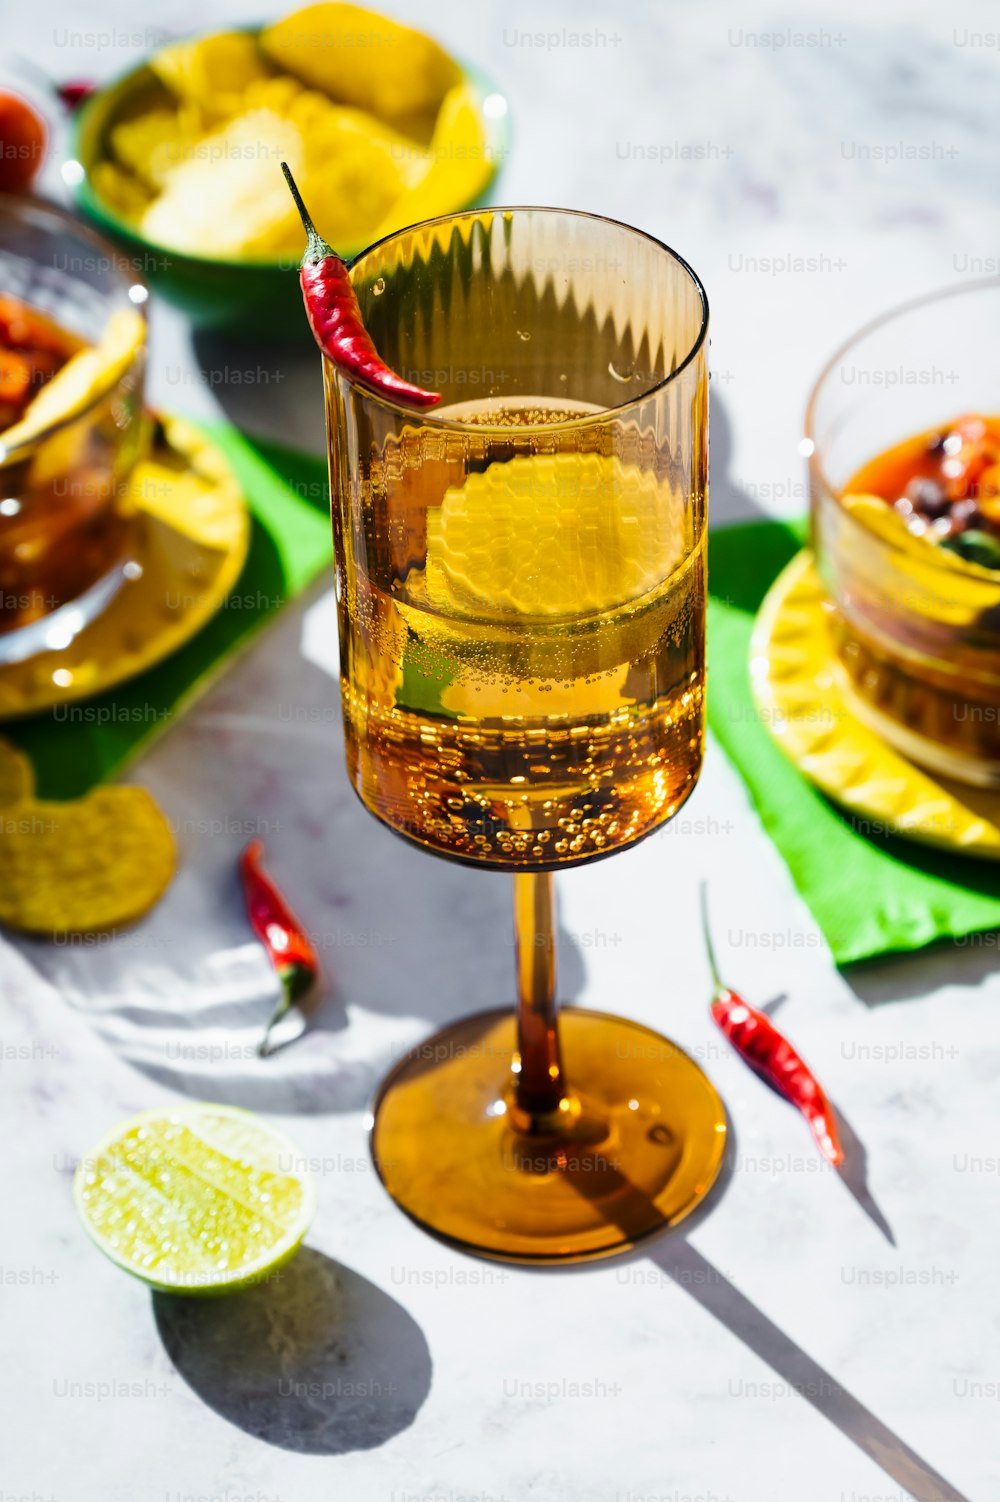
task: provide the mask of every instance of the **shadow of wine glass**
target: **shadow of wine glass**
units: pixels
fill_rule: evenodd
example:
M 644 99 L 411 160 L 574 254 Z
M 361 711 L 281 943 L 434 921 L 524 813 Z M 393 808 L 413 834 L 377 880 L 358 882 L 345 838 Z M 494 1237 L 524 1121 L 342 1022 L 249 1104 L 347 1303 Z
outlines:
M 647 1257 L 765 1363 L 783 1382 L 837 1429 L 917 1502 L 970 1502 L 966 1497 L 841 1384 L 739 1290 L 682 1235 L 666 1236 Z
M 716 1209 L 732 1183 L 739 1157 L 735 1130 L 727 1112 L 727 1143 L 718 1177 L 710 1192 L 685 1219 L 682 1228 L 666 1227 L 615 1258 L 619 1266 L 646 1260 L 654 1265 L 775 1372 L 788 1389 L 797 1393 L 886 1473 L 916 1502 L 970 1502 L 966 1497 L 842 1385 L 736 1287 L 713 1263 L 693 1246 L 689 1238 Z M 892 1235 L 868 1194 L 864 1178 L 865 1148 L 841 1116 L 854 1177 L 842 1174 L 848 1189 L 884 1234 Z M 559 1273 L 586 1276 L 606 1265 L 598 1260 L 558 1269 Z M 642 1193 L 633 1185 L 624 1186 L 634 1201 Z M 607 1219 L 616 1224 L 613 1201 Z
M 336 1455 L 377 1448 L 412 1425 L 429 1392 L 433 1372 L 430 1352 L 420 1327 L 400 1304 L 366 1278 L 315 1250 L 305 1247 L 287 1266 L 265 1282 L 242 1293 L 216 1300 L 153 1294 L 153 1308 L 159 1335 L 174 1367 L 197 1395 L 223 1418 L 258 1439 L 287 1450 L 318 1455 Z
M 896 1482 L 914 1502 L 966 1502 L 970 1501 L 806 1352 L 691 1244 L 690 1237 L 714 1210 L 732 1182 L 739 1156 L 735 1132 L 730 1120 L 722 1168 L 714 1188 L 685 1221 L 682 1230 L 669 1230 L 636 1248 L 628 1260 L 646 1259 L 658 1268 L 771 1369 L 789 1389 L 797 1393 Z M 888 1230 L 881 1213 L 870 1199 L 865 1182 L 866 1149 L 843 1117 L 839 1117 L 848 1151 L 847 1173 L 840 1174 L 848 1189 L 884 1235 Z

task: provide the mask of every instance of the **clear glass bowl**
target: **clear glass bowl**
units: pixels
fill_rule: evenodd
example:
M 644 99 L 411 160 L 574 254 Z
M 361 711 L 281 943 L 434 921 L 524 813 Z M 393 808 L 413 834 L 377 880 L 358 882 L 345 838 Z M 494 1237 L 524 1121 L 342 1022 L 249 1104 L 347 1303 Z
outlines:
M 924 431 L 942 428 L 962 413 L 1000 414 L 1000 372 L 996 352 L 1000 334 L 1000 277 L 966 284 L 907 303 L 867 325 L 835 354 L 818 379 L 807 409 L 805 433 L 809 465 L 813 545 L 820 574 L 829 595 L 837 655 L 852 708 L 890 744 L 937 773 L 981 786 L 1000 786 L 1000 576 L 959 566 L 954 556 L 913 539 L 892 540 L 843 503 L 852 476 L 880 453 Z
M 120 361 L 86 396 L 81 409 L 11 446 L 0 444 L 0 665 L 64 646 L 105 607 L 124 576 L 129 544 L 127 482 L 143 440 L 143 384 L 146 344 L 143 336 L 123 368 Z M 33 200 L 0 196 L 0 292 L 16 297 L 89 345 L 97 344 L 116 309 L 128 309 L 145 324 L 146 289 L 118 251 L 59 208 Z

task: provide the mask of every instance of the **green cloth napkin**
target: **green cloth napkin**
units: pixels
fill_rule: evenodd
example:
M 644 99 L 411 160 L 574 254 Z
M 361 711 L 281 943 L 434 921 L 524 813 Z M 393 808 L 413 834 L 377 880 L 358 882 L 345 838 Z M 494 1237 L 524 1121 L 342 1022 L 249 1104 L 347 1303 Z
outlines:
M 228 660 L 284 603 L 298 595 L 321 571 L 332 566 L 326 460 L 243 434 L 227 424 L 197 423 L 228 458 L 247 498 L 252 520 L 248 559 L 232 595 L 239 600 L 239 608 L 223 607 L 190 641 L 168 658 L 127 683 L 87 701 L 92 708 L 113 707 L 114 711 L 102 724 L 98 714 L 86 722 L 56 717 L 53 711 L 0 726 L 0 734 L 21 747 L 33 762 L 40 796 L 57 799 L 76 798 L 118 770 L 205 687 Z
M 897 837 L 865 836 L 798 772 L 773 741 L 754 711 L 748 668 L 750 638 L 756 613 L 775 576 L 803 545 L 802 530 L 772 522 L 757 522 L 714 529 L 709 540 L 709 673 L 708 718 L 711 729 L 745 781 L 762 824 L 784 858 L 799 891 L 810 908 L 839 965 L 864 960 L 895 951 L 912 951 L 937 940 L 1000 927 L 1000 865 L 937 852 Z

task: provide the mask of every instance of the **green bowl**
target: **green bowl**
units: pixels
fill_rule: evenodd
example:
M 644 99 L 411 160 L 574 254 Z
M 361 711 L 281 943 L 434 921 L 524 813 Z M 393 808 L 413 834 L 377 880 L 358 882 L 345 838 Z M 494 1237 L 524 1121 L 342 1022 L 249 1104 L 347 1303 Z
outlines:
M 156 88 L 157 79 L 148 64 L 140 64 L 91 95 L 75 116 L 70 158 L 63 170 L 65 179 L 74 190 L 77 206 L 102 232 L 118 244 L 134 269 L 162 298 L 184 311 L 196 328 L 245 335 L 249 338 L 296 339 L 309 336 L 298 284 L 298 263 L 287 258 L 229 260 L 191 255 L 142 236 L 95 192 L 90 174 L 94 165 L 108 155 L 106 145 L 109 127 L 123 107 L 143 92 Z M 506 110 L 488 111 L 483 108 L 486 99 L 504 97 L 480 70 L 462 66 L 463 80 L 472 87 L 478 100 L 491 176 L 476 202 L 456 202 L 442 212 L 459 212 L 478 206 L 491 190 L 508 151 L 510 135 Z M 368 247 L 337 245 L 338 252 L 349 261 Z

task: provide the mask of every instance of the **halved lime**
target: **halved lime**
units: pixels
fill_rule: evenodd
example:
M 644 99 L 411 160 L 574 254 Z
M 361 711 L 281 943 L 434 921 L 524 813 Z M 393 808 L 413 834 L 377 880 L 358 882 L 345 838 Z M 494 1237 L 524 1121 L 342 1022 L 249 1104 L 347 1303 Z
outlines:
M 114 1127 L 79 1165 L 74 1180 L 74 1200 L 87 1233 L 112 1261 L 159 1291 L 216 1296 L 236 1291 L 270 1275 L 297 1252 L 315 1211 L 315 1190 L 299 1150 L 287 1137 L 250 1112 L 222 1105 L 194 1104 L 142 1113 Z

